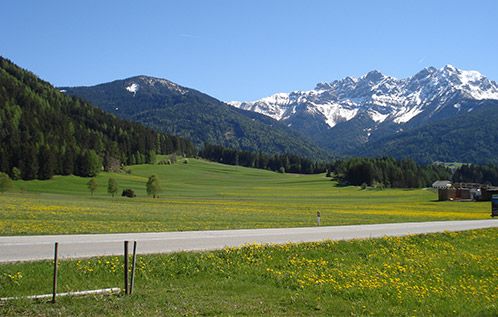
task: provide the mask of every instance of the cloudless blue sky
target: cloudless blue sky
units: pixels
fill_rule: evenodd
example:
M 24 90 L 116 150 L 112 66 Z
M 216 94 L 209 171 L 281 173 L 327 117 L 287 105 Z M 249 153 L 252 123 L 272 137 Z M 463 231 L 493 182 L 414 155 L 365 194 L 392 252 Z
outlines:
M 493 80 L 498 80 L 498 1 L 422 0 L 365 1 L 265 0 L 238 1 L 234 0 L 131 1 L 89 0 L 85 1 L 25 0 L 4 0 L 0 7 L 0 54 L 57 86 L 91 85 L 141 74 L 164 78 L 207 93 L 222 100 L 253 100 L 278 92 L 313 88 L 317 82 L 330 81 L 348 76 L 360 76 L 373 69 L 400 78 L 411 76 L 424 67 L 452 64 L 460 68 L 478 70 Z

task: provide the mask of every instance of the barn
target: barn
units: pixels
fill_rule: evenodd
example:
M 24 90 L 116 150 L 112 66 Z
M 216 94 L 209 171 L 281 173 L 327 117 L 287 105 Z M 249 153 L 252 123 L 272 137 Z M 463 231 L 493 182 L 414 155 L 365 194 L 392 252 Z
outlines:
M 453 187 L 452 182 L 448 180 L 438 180 L 432 184 L 432 188 L 436 189 L 438 192 L 438 200 L 441 201 L 454 200 L 456 197 L 456 191 Z

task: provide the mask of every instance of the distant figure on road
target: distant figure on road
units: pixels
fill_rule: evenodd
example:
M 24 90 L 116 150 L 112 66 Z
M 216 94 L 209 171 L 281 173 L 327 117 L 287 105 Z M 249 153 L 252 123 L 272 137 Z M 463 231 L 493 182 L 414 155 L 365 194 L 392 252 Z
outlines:
M 317 211 L 317 225 L 320 226 L 320 218 L 321 216 L 320 211 Z

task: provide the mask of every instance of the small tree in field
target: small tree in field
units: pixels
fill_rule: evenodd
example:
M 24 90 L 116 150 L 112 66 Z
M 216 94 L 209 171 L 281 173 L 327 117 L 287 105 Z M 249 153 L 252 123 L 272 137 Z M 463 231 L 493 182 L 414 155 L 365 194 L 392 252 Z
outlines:
M 17 180 L 21 179 L 21 172 L 18 167 L 13 167 L 12 170 L 12 178 L 13 180 Z
M 87 186 L 90 191 L 92 196 L 93 196 L 94 191 L 96 190 L 98 186 L 97 182 L 95 178 L 90 179 L 87 183 Z
M 157 176 L 155 175 L 151 175 L 153 176 L 150 176 L 146 185 L 146 190 L 148 195 L 152 195 L 154 199 L 160 191 L 161 190 L 159 180 Z
M 5 192 L 9 190 L 13 187 L 12 181 L 8 175 L 0 172 L 0 191 L 1 193 Z
M 169 160 L 170 160 L 172 164 L 175 164 L 177 160 L 177 156 L 176 153 L 172 153 L 170 156 Z
M 118 190 L 118 186 L 117 182 L 113 177 L 109 178 L 108 183 L 107 192 L 112 195 L 113 198 L 115 194 L 116 194 Z

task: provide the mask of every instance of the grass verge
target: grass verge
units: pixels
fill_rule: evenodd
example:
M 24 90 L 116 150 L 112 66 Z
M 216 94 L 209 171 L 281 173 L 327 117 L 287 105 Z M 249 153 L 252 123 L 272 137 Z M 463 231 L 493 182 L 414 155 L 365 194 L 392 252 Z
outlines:
M 54 305 L 48 303 L 23 300 L 13 301 L 0 306 L 0 316 L 43 316 L 66 315 L 76 316 L 171 315 L 261 315 L 284 316 L 303 315 L 326 316 L 498 316 L 498 280 L 496 247 L 498 243 L 498 229 L 485 229 L 462 232 L 420 235 L 404 237 L 335 242 L 329 241 L 312 243 L 277 245 L 250 245 L 240 248 L 228 248 L 217 251 L 196 253 L 188 252 L 161 255 L 139 256 L 135 294 L 131 296 L 64 298 Z M 60 291 L 65 291 L 122 286 L 122 259 L 118 257 L 103 257 L 61 262 Z M 0 265 L 0 296 L 17 296 L 50 292 L 51 262 L 37 262 Z

